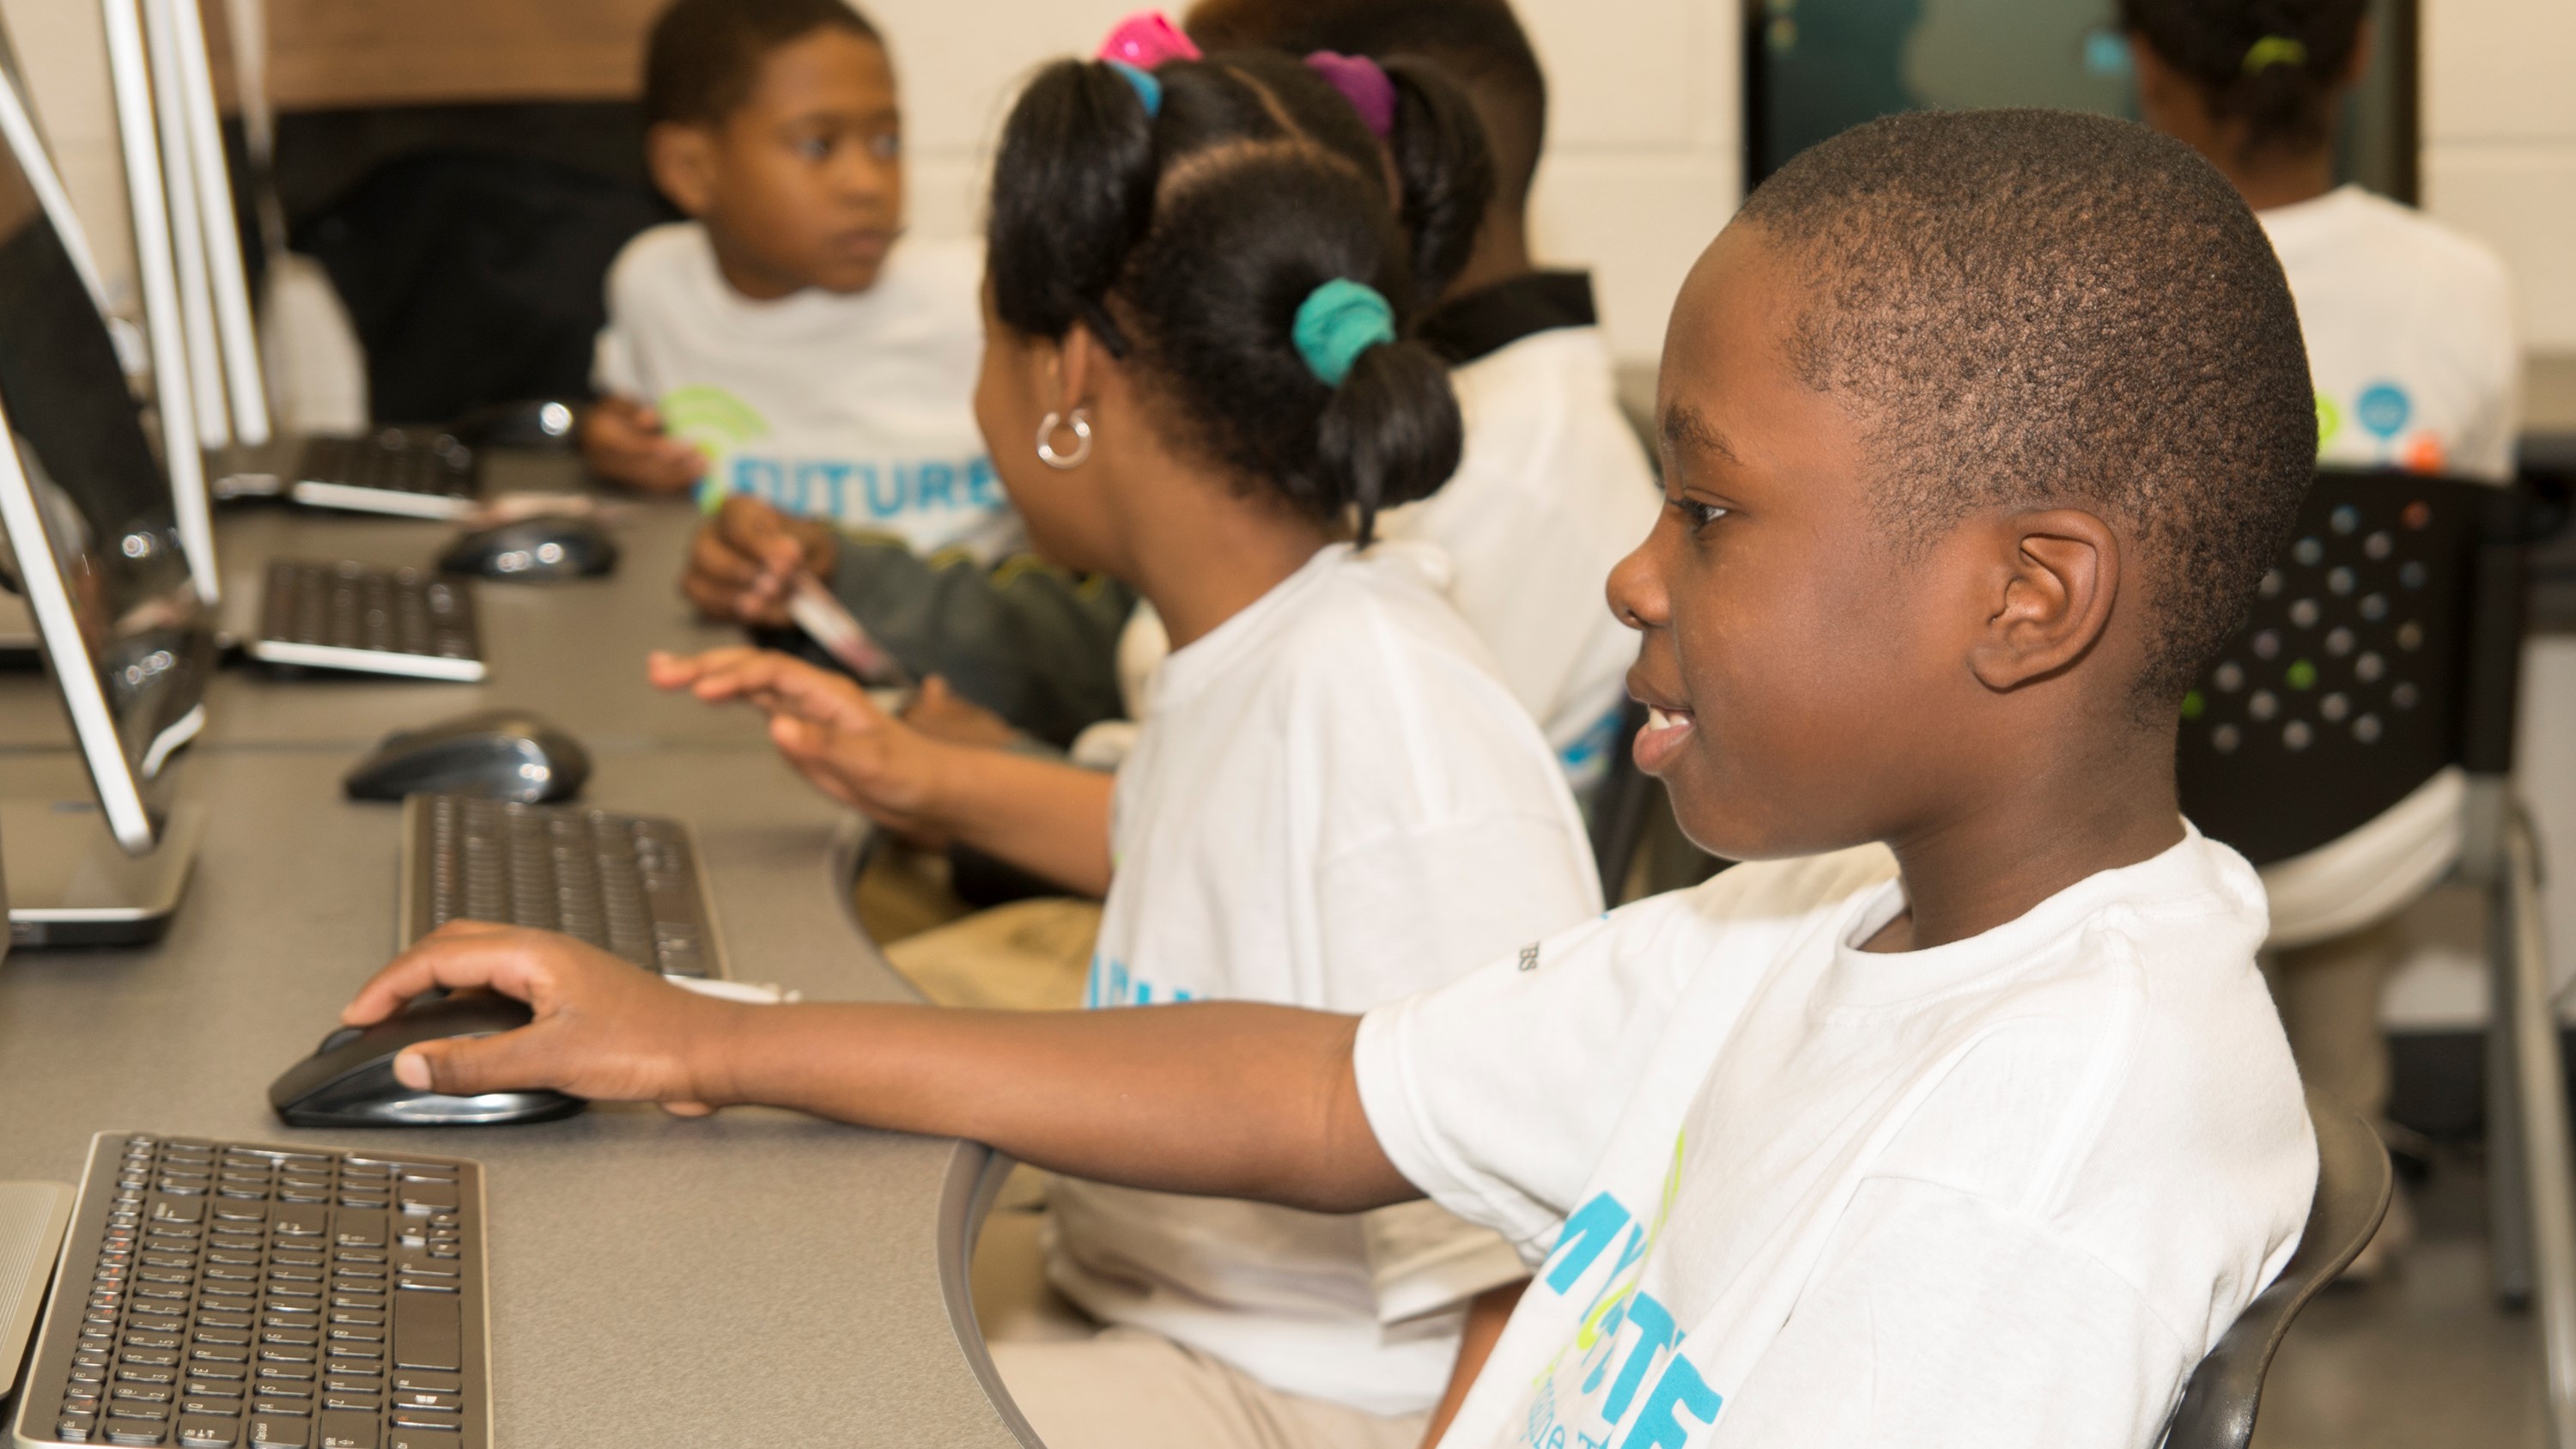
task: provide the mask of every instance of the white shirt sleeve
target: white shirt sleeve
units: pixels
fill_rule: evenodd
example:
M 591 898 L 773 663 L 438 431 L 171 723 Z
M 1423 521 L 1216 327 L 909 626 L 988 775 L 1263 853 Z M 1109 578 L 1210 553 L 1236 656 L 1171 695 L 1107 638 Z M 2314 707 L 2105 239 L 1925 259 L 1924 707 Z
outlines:
M 1890 1177 L 1862 1184 L 1791 1318 L 1742 1384 L 1709 1438 L 1708 1449 L 1795 1444 L 1807 1449 L 2129 1449 L 2155 1443 L 2196 1356 L 2123 1277 L 2049 1228 L 1950 1187 Z
M 1679 974 L 1655 965 L 1659 953 L 1641 948 L 1684 897 L 1667 895 L 1539 939 L 1446 988 L 1384 1006 L 1363 1017 L 1354 1052 L 1358 1087 L 1373 1131 L 1396 1168 L 1445 1208 L 1502 1233 L 1531 1265 L 1540 1261 L 1608 1143 L 1679 992 Z
M 1600 910 L 1589 857 L 1561 818 L 1499 814 L 1469 817 L 1445 828 L 1388 837 L 1325 861 L 1318 883 L 1324 962 L 1335 979 L 1325 984 L 1324 1000 L 1361 1004 L 1452 979 L 1463 968 Z M 1518 1250 L 1484 1226 L 1475 1226 L 1430 1203 L 1410 1203 L 1368 1214 L 1360 1220 L 1380 1322 L 1396 1323 L 1452 1308 L 1480 1292 L 1515 1280 L 1524 1273 Z
M 613 320 L 596 337 L 591 384 L 595 392 L 603 397 L 616 396 L 651 401 L 644 391 L 630 345 Z

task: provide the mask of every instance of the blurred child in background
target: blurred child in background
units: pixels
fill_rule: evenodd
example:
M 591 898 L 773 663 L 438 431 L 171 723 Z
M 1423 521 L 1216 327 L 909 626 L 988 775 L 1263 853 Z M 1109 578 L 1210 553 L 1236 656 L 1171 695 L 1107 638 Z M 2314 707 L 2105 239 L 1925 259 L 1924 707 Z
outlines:
M 904 241 L 902 126 L 892 61 L 874 25 L 842 0 L 678 0 L 657 21 L 648 44 L 644 90 L 650 168 L 656 185 L 693 219 L 642 233 L 619 256 L 608 281 L 609 325 L 599 339 L 595 382 L 602 396 L 582 422 L 583 455 L 599 475 L 641 490 L 755 496 L 786 511 L 891 535 L 913 548 L 1004 548 L 1016 536 L 968 407 L 981 340 L 976 295 L 982 262 L 975 245 Z

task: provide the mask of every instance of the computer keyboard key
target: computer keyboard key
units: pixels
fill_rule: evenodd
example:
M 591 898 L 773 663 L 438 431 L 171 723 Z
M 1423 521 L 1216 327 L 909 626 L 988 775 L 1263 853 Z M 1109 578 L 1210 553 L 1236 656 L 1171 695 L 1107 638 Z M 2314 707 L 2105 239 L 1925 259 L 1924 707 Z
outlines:
M 280 1238 L 319 1238 L 328 1227 L 329 1213 L 326 1207 L 298 1204 L 280 1204 L 271 1211 L 271 1224 L 274 1234 Z
M 96 1431 L 96 1418 L 93 1413 L 76 1412 L 60 1414 L 55 1422 L 55 1433 L 58 1438 L 66 1442 L 78 1443 L 89 1442 Z
M 265 1449 L 308 1449 L 310 1434 L 309 1421 L 300 1417 L 261 1415 L 250 1420 L 248 1442 Z
M 399 1368 L 456 1371 L 461 1369 L 459 1299 L 455 1296 L 407 1291 L 397 1294 L 394 1312 L 394 1361 Z
M 401 1370 L 392 1377 L 393 1388 L 399 1392 L 421 1392 L 460 1393 L 462 1388 L 462 1380 L 457 1374 L 420 1370 Z
M 387 1245 L 387 1227 L 384 1212 L 344 1208 L 337 1216 L 333 1232 L 333 1242 L 344 1247 L 382 1248 Z
M 448 1428 L 428 1428 L 412 1426 L 397 1426 L 389 1432 L 384 1449 L 456 1449 L 461 1441 L 456 1430 Z
M 315 1449 L 379 1449 L 379 1423 L 376 1415 L 326 1409 L 318 1416 Z
M 112 1397 L 118 1400 L 167 1405 L 175 1395 L 176 1374 L 166 1370 L 128 1370 L 120 1368 Z
M 397 1200 L 405 1215 L 423 1216 L 438 1211 L 454 1211 L 458 1205 L 457 1189 L 453 1182 L 417 1182 L 406 1179 L 397 1190 Z
M 178 1424 L 178 1441 L 182 1444 L 196 1444 L 214 1449 L 223 1449 L 242 1434 L 242 1426 L 226 1418 L 206 1418 L 202 1415 L 181 1415 Z

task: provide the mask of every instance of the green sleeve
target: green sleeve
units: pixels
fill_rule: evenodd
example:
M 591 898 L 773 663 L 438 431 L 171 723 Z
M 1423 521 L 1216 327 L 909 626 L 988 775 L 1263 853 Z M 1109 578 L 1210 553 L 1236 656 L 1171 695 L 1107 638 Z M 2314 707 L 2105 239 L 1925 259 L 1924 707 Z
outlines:
M 1134 592 L 1103 576 L 1077 576 L 1026 555 L 1015 555 L 988 569 L 962 550 L 919 556 L 895 540 L 845 533 L 830 586 L 861 624 L 917 677 L 940 674 L 960 695 L 1001 715 L 1018 730 L 1062 748 L 1091 723 L 1123 715 L 1115 665 L 1116 643 L 1135 602 Z

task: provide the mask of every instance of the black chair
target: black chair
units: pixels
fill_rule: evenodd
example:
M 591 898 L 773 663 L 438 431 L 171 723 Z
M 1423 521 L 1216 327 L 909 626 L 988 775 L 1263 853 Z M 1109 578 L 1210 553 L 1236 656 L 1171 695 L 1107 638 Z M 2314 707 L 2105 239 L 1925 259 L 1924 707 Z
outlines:
M 2164 1449 L 2244 1449 L 2250 1445 L 2267 1368 L 2297 1314 L 2357 1256 L 2376 1229 L 2389 1203 L 2394 1181 L 2389 1158 L 2374 1129 L 2348 1110 L 2312 1092 L 2307 1100 L 2319 1151 L 2319 1175 L 2311 1209 L 2296 1250 L 2274 1281 L 2249 1304 L 2191 1374 L 2165 1436 Z
M 1588 826 L 1605 904 L 1614 907 L 1631 900 L 1697 885 L 1728 865 L 1705 853 L 1682 834 L 1662 784 L 1636 767 L 1632 749 L 1634 738 L 1646 721 L 1646 707 L 1631 700 L 1619 722 L 1616 746 L 1590 804 Z
M 1631 699 L 1623 709 L 1603 777 L 1598 783 L 1590 803 L 1588 824 L 1591 846 L 1599 869 L 1603 902 L 1610 906 L 1619 905 L 1638 849 L 1645 836 L 1660 793 L 1658 783 L 1635 765 L 1633 743 L 1646 721 L 1646 706 Z
M 2204 832 L 2267 867 L 2327 850 L 2449 770 L 2464 772 L 2461 848 L 2448 879 L 2487 894 L 2493 1011 L 2487 1044 L 2487 1122 L 2496 1287 L 2507 1300 L 2538 1300 L 2557 1444 L 2576 1445 L 2576 1184 L 2571 1184 L 2567 1104 L 2540 932 L 2536 846 L 2511 780 L 2522 636 L 2524 494 L 2486 484 L 2392 472 L 2325 471 L 2316 480 L 2285 555 L 2265 579 L 2251 617 L 2186 702 L 2178 759 L 2183 810 Z

